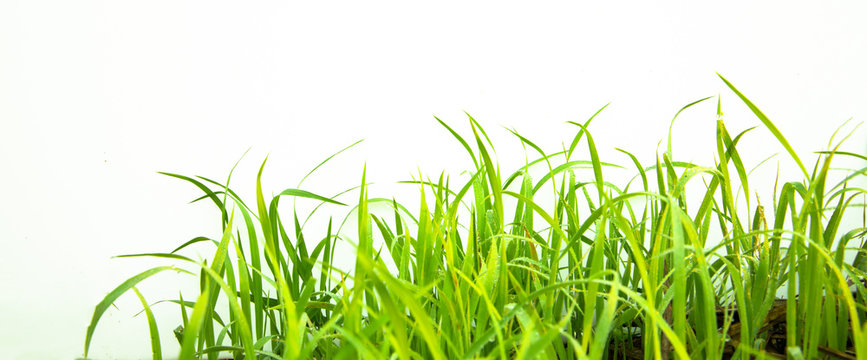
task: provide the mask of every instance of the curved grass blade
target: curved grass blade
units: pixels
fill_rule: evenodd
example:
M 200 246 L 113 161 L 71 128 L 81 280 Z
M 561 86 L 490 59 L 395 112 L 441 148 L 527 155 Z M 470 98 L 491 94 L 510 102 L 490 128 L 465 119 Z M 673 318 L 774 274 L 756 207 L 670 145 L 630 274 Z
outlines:
M 290 196 L 306 198 L 317 200 L 330 203 L 345 206 L 347 205 L 345 204 L 329 198 L 314 194 L 305 190 L 295 189 L 290 188 L 282 191 L 276 196 Z
M 479 165 L 478 161 L 474 153 L 471 148 L 465 140 L 456 132 L 449 126 L 444 122 L 437 117 L 435 115 L 434 118 L 454 136 L 463 146 L 471 157 L 474 163 L 474 166 L 478 169 Z
M 193 263 L 197 263 L 195 261 L 187 257 L 181 255 L 170 253 L 142 253 L 140 254 L 127 254 L 114 256 L 113 258 L 118 258 L 141 257 L 154 257 L 172 259 L 185 261 Z
M 666 153 L 670 159 L 672 156 L 672 148 L 671 143 L 672 137 L 671 135 L 673 126 L 676 119 L 681 112 L 687 109 L 692 106 L 702 102 L 713 97 L 714 96 L 710 96 L 692 102 L 683 107 L 679 110 L 676 113 L 672 119 L 669 126 L 667 144 L 667 149 Z
M 206 237 L 203 237 L 199 236 L 201 237 L 196 237 L 188 241 L 171 251 L 170 253 L 173 254 L 192 244 L 204 241 L 210 241 L 216 243 L 216 241 Z
M 160 174 L 169 176 L 184 180 L 189 182 L 193 184 L 201 190 L 206 193 L 208 197 L 212 200 L 221 212 L 224 227 L 228 220 L 228 213 L 227 213 L 223 202 L 217 197 L 216 193 L 206 186 L 200 182 L 192 178 L 182 175 L 164 172 L 157 172 Z
M 466 112 L 464 112 L 468 117 L 470 121 L 472 126 L 476 127 L 481 133 L 487 141 L 488 145 L 495 154 L 496 152 L 494 148 L 493 149 L 493 144 L 483 128 L 471 115 Z
M 156 324 L 155 319 L 150 307 L 145 299 L 136 287 L 131 287 L 139 299 L 144 309 L 148 323 L 151 342 L 152 354 L 152 360 L 162 360 L 162 354 L 159 333 Z
M 230 188 L 225 187 L 223 192 L 214 192 L 217 193 L 228 193 L 230 197 L 248 211 L 251 212 L 254 211 L 248 207 L 242 200 L 239 195 L 238 195 Z M 225 185 L 218 182 L 214 180 L 201 176 L 195 176 L 198 178 L 215 185 L 223 187 Z M 209 197 L 207 194 L 199 198 L 198 198 L 190 203 Z
M 542 176 L 533 188 L 531 194 L 537 193 L 546 182 L 554 176 L 565 171 L 578 168 L 593 168 L 594 164 L 592 161 L 580 160 L 578 161 L 570 161 L 560 165 L 546 173 Z M 601 162 L 598 165 L 617 168 L 623 168 L 622 166 L 611 163 Z
M 802 171 L 805 178 L 810 178 L 808 171 L 792 147 L 779 130 L 762 111 L 737 89 L 726 79 L 718 73 L 717 74 L 732 91 L 742 100 L 759 119 L 771 132 L 786 150 Z
M 171 270 L 181 271 L 182 270 L 173 266 L 161 266 L 152 268 L 130 278 L 125 281 L 116 288 L 107 294 L 105 298 L 96 306 L 90 323 L 87 328 L 84 350 L 84 357 L 87 358 L 89 348 L 95 328 L 99 320 L 106 310 L 122 295 L 127 291 L 143 280 L 162 271 Z
M 301 179 L 296 187 L 301 187 L 302 183 L 320 167 L 336 156 L 343 152 L 364 141 L 364 139 L 361 139 L 353 143 L 332 154 L 313 168 Z
M 570 159 L 573 152 L 578 143 L 585 132 L 590 123 L 599 113 L 610 105 L 610 103 L 603 106 L 598 110 L 581 126 L 581 130 L 576 135 L 573 139 L 567 152 L 566 153 L 566 158 L 567 162 Z
M 601 163 L 599 159 L 596 146 L 590 133 L 587 129 L 585 125 L 580 124 L 570 121 L 571 124 L 578 126 L 586 133 L 588 142 L 588 147 L 590 154 L 597 187 L 598 192 L 600 200 L 604 198 L 603 184 L 603 180 L 601 167 Z
M 842 151 L 838 151 L 834 150 L 836 151 L 817 151 L 814 153 L 819 154 L 829 155 L 834 154 L 848 156 L 849 156 L 861 159 L 867 161 L 867 156 L 860 154 L 850 152 Z
M 481 131 L 484 136 L 484 131 L 480 128 L 478 130 L 474 124 L 472 127 L 488 178 L 494 200 L 494 207 L 496 219 L 496 229 L 491 229 L 495 231 L 501 231 L 504 219 L 504 212 L 502 200 L 502 189 L 499 177 L 498 170 L 494 165 L 481 139 L 477 133 Z M 471 116 L 470 119 L 475 122 Z

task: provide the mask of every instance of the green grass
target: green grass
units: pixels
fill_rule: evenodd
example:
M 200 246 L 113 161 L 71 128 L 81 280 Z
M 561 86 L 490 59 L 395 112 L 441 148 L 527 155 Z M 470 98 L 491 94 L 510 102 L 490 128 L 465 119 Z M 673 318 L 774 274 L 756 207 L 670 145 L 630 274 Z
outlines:
M 475 169 L 460 182 L 444 175 L 435 180 L 416 179 L 421 207 L 412 212 L 393 199 L 369 198 L 365 170 L 358 185 L 330 198 L 292 187 L 269 199 L 264 196 L 261 184 L 265 161 L 257 174 L 255 203 L 246 204 L 228 185 L 206 178 L 164 173 L 197 187 L 219 212 L 224 230 L 219 240 L 198 237 L 167 253 L 123 255 L 169 259 L 178 264 L 152 268 L 125 281 L 96 306 L 84 343 L 85 358 L 92 341 L 99 340 L 98 321 L 115 300 L 131 289 L 138 295 L 147 318 L 154 359 L 159 359 L 162 347 L 157 326 L 175 328 L 181 359 L 232 355 L 236 359 L 441 359 L 474 358 L 554 359 L 761 358 L 867 358 L 867 291 L 863 282 L 867 264 L 866 227 L 845 228 L 846 212 L 864 214 L 865 189 L 847 184 L 863 182 L 867 167 L 849 171 L 841 183 L 828 183 L 832 160 L 843 156 L 865 162 L 866 156 L 839 150 L 841 140 L 818 153 L 811 172 L 780 131 L 748 98 L 723 79 L 779 143 L 804 176 L 794 181 L 760 179 L 760 186 L 774 186 L 772 203 L 763 205 L 750 199 L 753 178 L 737 145 L 747 131 L 731 136 L 723 121 L 717 100 L 716 163 L 700 165 L 674 159 L 670 143 L 652 164 L 641 164 L 634 154 L 618 149 L 627 161 L 620 165 L 601 160 L 589 129 L 592 119 L 574 124 L 576 133 L 569 147 L 551 154 L 515 131 L 511 131 L 534 158 L 515 171 L 503 173 L 495 161 L 493 145 L 480 124 L 470 116 L 468 137 L 437 119 L 466 151 Z M 173 324 L 156 324 L 150 306 L 134 286 L 152 275 L 169 269 L 199 279 L 200 292 L 160 302 L 162 306 L 178 306 L 180 317 Z M 357 216 L 357 232 L 350 235 L 331 226 L 302 232 L 301 220 L 314 214 L 278 213 L 278 203 L 286 197 L 317 204 L 315 211 L 339 211 Z M 213 244 L 213 256 L 201 263 L 180 254 L 194 243 Z M 335 248 L 355 244 L 355 265 L 335 265 Z M 634 170 L 632 181 L 616 185 L 605 179 L 605 172 Z M 587 159 L 576 159 L 581 148 L 587 148 Z M 357 203 L 348 200 L 348 191 L 357 193 Z

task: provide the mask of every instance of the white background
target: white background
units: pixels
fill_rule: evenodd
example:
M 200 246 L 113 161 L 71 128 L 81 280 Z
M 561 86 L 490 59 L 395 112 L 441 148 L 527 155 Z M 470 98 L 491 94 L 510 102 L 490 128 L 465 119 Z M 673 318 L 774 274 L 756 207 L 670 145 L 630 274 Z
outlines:
M 435 178 L 443 169 L 456 176 L 471 165 L 462 147 L 433 119 L 434 114 L 470 137 L 465 111 L 481 122 L 494 139 L 502 170 L 509 173 L 524 161 L 523 148 L 502 126 L 514 128 L 549 151 L 558 151 L 578 130 L 565 121 L 584 121 L 605 103 L 612 103 L 590 127 L 604 160 L 629 165 L 629 160 L 612 149 L 616 146 L 631 151 L 650 164 L 675 112 L 691 101 L 721 93 L 726 123 L 732 133 L 761 124 L 715 75 L 719 71 L 749 97 L 778 125 L 811 168 L 815 151 L 824 149 L 834 129 L 852 117 L 847 129 L 867 118 L 867 9 L 863 2 L 827 1 L 820 6 L 780 1 L 755 5 L 697 6 L 690 3 L 597 5 L 437 2 L 433 5 L 380 2 L 298 4 L 288 1 L 0 1 L 0 240 L 0 354 L 11 359 L 70 359 L 81 355 L 85 331 L 95 305 L 113 286 L 160 261 L 109 258 L 124 253 L 167 251 L 195 236 L 219 236 L 219 218 L 210 203 L 185 204 L 200 194 L 193 186 L 155 173 L 159 170 L 224 179 L 232 165 L 250 147 L 232 182 L 241 195 L 253 202 L 255 170 L 270 153 L 263 181 L 268 194 L 295 186 L 307 171 L 331 153 L 364 137 L 365 141 L 324 167 L 302 187 L 329 196 L 359 183 L 364 162 L 373 181 L 372 196 L 398 196 L 412 204 L 417 188 L 392 183 L 421 173 Z M 101 359 L 149 358 L 146 319 L 132 316 L 142 308 L 133 294 L 128 294 L 101 321 L 92 344 L 92 356 Z M 674 127 L 674 157 L 713 166 L 715 98 L 685 112 Z M 182 276 L 163 273 L 139 286 L 150 302 L 176 296 L 179 286 L 193 299 L 195 286 Z M 750 167 L 782 149 L 762 126 L 745 137 L 741 152 Z M 176 305 L 155 305 L 166 356 L 175 356 L 177 347 L 171 331 L 180 321 Z M 792 162 L 783 153 L 768 165 L 770 175 L 753 181 L 772 185 L 777 160 L 788 180 L 800 180 Z M 864 130 L 857 131 L 844 148 L 867 154 Z M 321 210 L 342 219 L 347 209 L 332 207 Z M 864 163 L 841 161 L 841 165 L 864 167 Z M 310 228 L 315 237 L 323 236 L 322 228 Z M 351 203 L 355 194 L 339 198 Z

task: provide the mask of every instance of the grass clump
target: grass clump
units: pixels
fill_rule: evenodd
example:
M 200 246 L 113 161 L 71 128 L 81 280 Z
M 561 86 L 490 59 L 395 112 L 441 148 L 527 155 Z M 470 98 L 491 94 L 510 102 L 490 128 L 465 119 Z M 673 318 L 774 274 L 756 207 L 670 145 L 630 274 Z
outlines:
M 147 315 L 154 359 L 160 359 L 161 345 L 151 308 L 134 286 L 152 275 L 168 270 L 198 277 L 201 291 L 193 297 L 168 300 L 181 310 L 175 331 L 182 359 L 216 359 L 222 354 L 238 359 L 445 359 L 468 358 L 552 359 L 629 359 L 814 358 L 867 359 L 867 292 L 864 281 L 867 264 L 866 227 L 843 227 L 846 211 L 863 211 L 866 189 L 847 185 L 865 174 L 867 167 L 852 171 L 839 184 L 828 183 L 832 159 L 843 156 L 867 160 L 864 155 L 839 151 L 839 143 L 820 153 L 810 172 L 781 132 L 748 98 L 723 79 L 780 143 L 803 174 L 801 181 L 776 181 L 771 207 L 737 201 L 741 190 L 748 195 L 751 180 L 736 146 L 746 131 L 731 137 L 717 107 L 716 164 L 705 166 L 673 159 L 670 147 L 648 167 L 624 149 L 631 162 L 625 167 L 601 161 L 588 127 L 593 118 L 576 125 L 576 135 L 567 149 L 550 154 L 515 131 L 514 135 L 538 157 L 511 173 L 502 173 L 492 157 L 493 145 L 479 123 L 469 117 L 472 137 L 464 137 L 440 120 L 473 160 L 474 168 L 467 179 L 455 186 L 442 174 L 437 181 L 417 179 L 421 206 L 413 213 L 393 199 L 369 199 L 364 171 L 351 213 L 357 217 L 356 260 L 347 270 L 335 263 L 334 252 L 345 236 L 329 222 L 313 242 L 299 224 L 300 213 L 278 214 L 281 197 L 301 198 L 334 207 L 351 202 L 317 194 L 290 188 L 267 200 L 260 182 L 265 164 L 258 171 L 255 203 L 246 204 L 226 183 L 165 173 L 196 186 L 220 212 L 223 231 L 221 239 L 196 238 L 167 253 L 123 255 L 177 260 L 178 266 L 159 266 L 135 275 L 110 292 L 96 307 L 85 338 L 85 358 L 100 317 L 117 298 L 131 289 L 139 296 Z M 215 252 L 207 262 L 199 262 L 181 254 L 186 247 L 197 242 L 212 243 Z M 621 187 L 605 180 L 603 168 L 635 168 L 634 179 Z M 391 206 L 384 216 L 370 209 L 373 203 Z M 542 188 L 552 190 L 552 203 L 541 200 Z M 530 174 L 530 167 L 545 169 L 536 182 Z M 575 159 L 580 147 L 586 147 L 589 159 Z M 703 192 L 687 192 L 687 184 L 698 183 Z

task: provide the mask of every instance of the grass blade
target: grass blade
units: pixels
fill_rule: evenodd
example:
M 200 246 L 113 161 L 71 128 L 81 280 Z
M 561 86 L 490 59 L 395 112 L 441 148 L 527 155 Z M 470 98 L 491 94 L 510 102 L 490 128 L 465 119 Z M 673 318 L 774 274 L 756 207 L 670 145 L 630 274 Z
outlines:
M 122 295 L 143 280 L 151 276 L 166 270 L 181 270 L 172 266 L 162 266 L 149 269 L 128 279 L 106 295 L 106 297 L 96 306 L 90 323 L 87 328 L 84 349 L 84 357 L 87 357 L 89 348 L 97 323 L 106 310 Z
M 771 132 L 786 150 L 802 171 L 805 177 L 809 178 L 810 176 L 802 162 L 792 147 L 779 130 L 762 111 L 737 89 L 726 79 L 722 75 L 717 74 L 732 91 L 742 100 L 759 119 Z
M 150 337 L 151 341 L 152 355 L 153 360 L 162 360 L 162 354 L 159 334 L 154 316 L 146 300 L 136 287 L 131 287 L 139 299 L 144 309 L 148 323 Z

